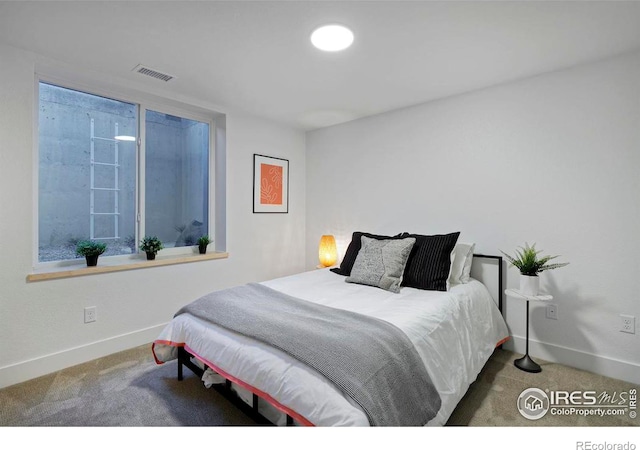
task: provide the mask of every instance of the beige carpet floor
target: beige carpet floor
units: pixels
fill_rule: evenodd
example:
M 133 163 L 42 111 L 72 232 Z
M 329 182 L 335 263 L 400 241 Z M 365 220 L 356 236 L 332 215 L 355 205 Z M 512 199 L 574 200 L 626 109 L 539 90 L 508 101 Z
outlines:
M 0 390 L 0 426 L 8 427 L 115 426 L 127 427 L 158 426 L 256 426 L 254 422 L 213 389 L 207 389 L 189 370 L 185 370 L 185 379 L 181 382 L 176 380 L 176 361 L 159 366 L 154 363 L 149 344 L 92 361 Z M 523 372 L 513 366 L 513 361 L 518 355 L 502 350 L 497 350 L 451 416 L 449 426 L 639 426 L 640 419 L 632 419 L 627 415 L 619 417 L 546 416 L 534 422 L 521 416 L 516 409 L 516 401 L 521 392 L 527 388 L 606 391 L 610 393 L 639 389 L 635 385 L 555 364 L 538 361 L 544 368 L 538 375 Z
M 542 418 L 532 421 L 519 414 L 516 404 L 519 396 L 526 388 L 538 388 L 544 391 L 594 391 L 599 395 L 604 392 L 612 396 L 628 392 L 633 389 L 639 392 L 640 386 L 554 363 L 536 359 L 542 368 L 541 373 L 527 373 L 515 367 L 512 361 L 523 356 L 504 350 L 496 350 L 449 419 L 448 425 L 517 427 L 518 426 L 565 427 L 591 427 L 640 426 L 640 418 L 630 418 L 629 411 L 623 416 L 581 416 L 576 414 L 561 416 L 548 413 Z

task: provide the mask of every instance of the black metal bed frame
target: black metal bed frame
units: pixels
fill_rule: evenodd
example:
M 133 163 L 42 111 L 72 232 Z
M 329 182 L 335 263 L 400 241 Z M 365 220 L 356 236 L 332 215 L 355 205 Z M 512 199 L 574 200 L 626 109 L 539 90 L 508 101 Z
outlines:
M 259 396 L 252 392 L 252 404 L 248 405 L 238 394 L 231 389 L 232 383 L 229 379 L 225 379 L 225 383 L 211 385 L 215 390 L 237 407 L 250 418 L 260 425 L 273 426 L 274 424 L 260 413 L 258 409 Z M 178 347 L 178 380 L 183 381 L 183 366 L 185 366 L 201 379 L 207 367 L 203 369 L 193 362 L 194 355 L 190 353 L 183 347 Z M 504 291 L 503 290 L 503 257 L 494 255 L 474 254 L 474 258 L 478 258 L 493 259 L 498 261 L 498 308 L 502 313 Z M 286 413 L 286 426 L 290 426 L 294 425 L 293 417 Z M 502 348 L 501 344 L 498 348 Z
M 231 389 L 232 383 L 229 379 L 226 379 L 224 384 L 217 384 L 211 385 L 214 389 L 259 425 L 271 426 L 275 425 L 258 411 L 258 402 L 259 396 L 252 392 L 252 404 L 248 405 L 238 394 Z M 203 369 L 193 362 L 194 355 L 190 353 L 183 347 L 178 347 L 178 380 L 183 381 L 183 367 L 184 365 L 200 378 L 202 378 L 207 366 Z M 293 426 L 293 418 L 288 414 L 286 414 L 286 426 Z

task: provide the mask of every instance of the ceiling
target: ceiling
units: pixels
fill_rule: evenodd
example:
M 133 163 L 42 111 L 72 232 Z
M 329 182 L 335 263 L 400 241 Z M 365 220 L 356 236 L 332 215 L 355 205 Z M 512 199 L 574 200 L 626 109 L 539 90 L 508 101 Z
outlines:
M 77 67 L 100 71 L 106 75 L 166 89 L 177 95 L 200 99 L 221 107 L 238 109 L 306 130 L 310 130 L 413 105 L 640 49 L 640 2 L 522 1 L 341 1 L 227 1 L 56 2 L 1 2 L 0 7 L 0 41 Z M 317 26 L 327 23 L 341 23 L 351 28 L 356 36 L 353 46 L 343 52 L 327 53 L 312 48 L 308 37 Z M 140 63 L 177 77 L 166 83 L 131 71 Z

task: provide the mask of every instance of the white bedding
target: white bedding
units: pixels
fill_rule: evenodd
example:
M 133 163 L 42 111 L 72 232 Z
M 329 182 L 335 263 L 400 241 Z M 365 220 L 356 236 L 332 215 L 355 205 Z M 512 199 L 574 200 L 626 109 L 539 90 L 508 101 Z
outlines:
M 263 282 L 264 285 L 298 298 L 383 319 L 401 328 L 415 345 L 442 400 L 442 405 L 437 415 L 427 425 L 444 425 L 469 386 L 473 382 L 499 342 L 508 337 L 507 327 L 490 294 L 483 284 L 473 279 L 467 284 L 453 286 L 449 292 L 427 291 L 404 287 L 399 294 L 368 286 L 346 283 L 344 277 L 322 269 Z M 324 377 L 288 355 L 255 340 L 204 322 L 186 313 L 173 319 L 160 334 L 154 344 L 154 353 L 159 363 L 174 359 L 176 355 L 175 345 L 184 343 L 189 351 L 221 373 L 229 375 L 263 394 L 317 426 L 370 426 L 365 414 Z

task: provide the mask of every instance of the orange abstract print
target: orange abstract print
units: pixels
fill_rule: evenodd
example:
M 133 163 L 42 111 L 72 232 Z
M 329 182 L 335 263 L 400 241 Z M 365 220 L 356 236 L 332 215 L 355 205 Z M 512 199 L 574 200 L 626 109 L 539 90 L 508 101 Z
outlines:
M 269 164 L 261 164 L 260 175 L 261 184 L 260 189 L 260 204 L 279 205 L 283 205 L 283 167 Z

